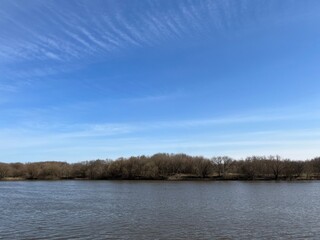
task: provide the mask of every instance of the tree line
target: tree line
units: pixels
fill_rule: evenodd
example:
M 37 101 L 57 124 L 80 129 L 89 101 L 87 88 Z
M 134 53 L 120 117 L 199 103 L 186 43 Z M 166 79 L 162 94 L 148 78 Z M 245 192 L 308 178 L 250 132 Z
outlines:
M 95 160 L 73 163 L 49 161 L 43 162 L 21 163 L 0 163 L 0 179 L 68 179 L 88 179 L 97 180 L 120 179 L 137 180 L 141 179 L 160 180 L 206 179 L 219 180 L 280 180 L 309 179 L 320 179 L 320 157 L 304 161 L 293 161 L 289 159 L 283 159 L 278 156 L 253 156 L 238 160 L 225 156 L 207 158 L 200 156 L 191 156 L 184 154 L 171 154 L 160 153 L 150 156 L 141 156 L 125 158 L 119 158 L 115 160 Z

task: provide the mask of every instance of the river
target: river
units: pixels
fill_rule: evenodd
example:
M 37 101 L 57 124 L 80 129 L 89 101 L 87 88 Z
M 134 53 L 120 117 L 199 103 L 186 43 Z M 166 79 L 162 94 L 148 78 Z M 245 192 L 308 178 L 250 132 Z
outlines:
M 244 182 L 238 181 L 230 182 L 195 181 L 179 182 L 157 181 L 18 181 L 16 182 L 0 182 L 0 239 L 320 239 L 320 182 L 316 181 L 286 182 Z

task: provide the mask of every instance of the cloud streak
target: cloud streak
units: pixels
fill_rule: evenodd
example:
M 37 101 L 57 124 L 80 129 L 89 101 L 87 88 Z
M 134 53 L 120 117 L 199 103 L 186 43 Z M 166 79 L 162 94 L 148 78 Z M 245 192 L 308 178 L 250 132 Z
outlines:
M 314 157 L 319 155 L 318 146 L 320 142 L 320 130 L 314 135 L 314 130 L 306 129 L 300 129 L 295 132 L 286 132 L 282 131 L 278 132 L 262 133 L 249 132 L 240 134 L 226 135 L 219 135 L 211 137 L 206 136 L 170 138 L 154 138 L 150 136 L 142 137 L 129 137 L 124 133 L 122 126 L 120 132 L 117 127 L 110 129 L 109 125 L 106 129 L 100 129 L 101 125 L 98 130 L 92 128 L 90 133 L 86 132 L 55 134 L 41 134 L 39 135 L 21 134 L 17 136 L 10 135 L 5 141 L 1 141 L 1 146 L 0 148 L 2 152 L 0 161 L 13 161 L 17 159 L 15 155 L 24 156 L 23 161 L 56 160 L 64 160 L 73 161 L 86 160 L 94 158 L 104 158 L 146 154 L 148 155 L 160 152 L 173 152 L 175 153 L 184 152 L 188 154 L 198 154 L 210 157 L 216 155 L 227 155 L 238 158 L 256 154 L 261 155 L 278 154 L 295 159 L 302 159 Z M 96 138 L 103 132 L 104 138 Z M 18 145 L 15 137 L 19 137 L 19 143 Z M 98 136 L 93 132 L 98 131 Z M 115 138 L 113 134 L 118 134 Z
M 73 0 L 61 2 L 50 0 L 45 2 L 37 0 L 30 0 L 27 4 L 9 0 L 3 0 L 0 12 L 0 63 L 0 67 L 5 68 L 7 73 L 4 78 L 11 81 L 30 81 L 36 78 L 43 78 L 63 72 L 67 68 L 69 72 L 73 71 L 75 65 L 87 65 L 94 61 L 111 58 L 118 53 L 130 49 L 143 49 L 147 47 L 153 47 L 170 43 L 192 42 L 194 38 L 199 36 L 207 38 L 222 35 L 227 31 L 249 23 L 246 17 L 249 11 L 260 12 L 260 18 L 268 13 L 271 6 L 258 4 L 249 4 L 245 1 L 228 0 L 220 1 L 205 0 L 201 1 L 186 0 L 177 2 L 171 1 L 164 3 L 160 1 L 140 1 L 136 2 L 102 1 L 98 0 L 88 1 L 77 1 Z M 43 69 L 40 74 L 38 69 Z
M 131 5 L 127 1 L 128 7 L 116 1 L 105 3 L 98 1 L 83 2 L 79 1 L 69 1 L 60 6 L 56 1 L 48 1 L 44 4 L 37 0 L 30 0 L 28 5 L 11 1 L 5 1 L 0 19 L 0 26 L 2 30 L 0 34 L 0 47 L 1 57 L 0 61 L 5 62 L 42 61 L 65 62 L 98 54 L 103 51 L 105 56 L 110 52 L 133 46 L 138 47 L 152 45 L 165 41 L 180 39 L 186 34 L 196 34 L 195 30 L 199 32 L 212 24 L 205 22 L 209 15 L 213 15 L 217 18 L 221 18 L 214 11 L 216 5 L 228 14 L 233 7 L 234 2 L 225 3 L 209 1 L 204 1 L 211 7 L 205 7 L 197 1 L 182 1 L 177 4 L 172 2 L 169 10 L 159 10 L 160 1 L 150 5 L 148 1 L 139 3 L 139 8 L 134 11 L 128 11 Z M 228 22 L 229 15 L 220 20 L 219 26 L 223 29 L 222 22 Z M 13 25 L 15 30 L 11 31 L 8 25 Z M 23 37 L 20 35 L 28 35 Z
M 252 124 L 271 122 L 280 123 L 294 122 L 301 118 L 306 119 L 305 115 L 277 115 L 273 113 L 271 117 L 267 115 L 260 115 L 234 116 L 219 118 L 181 121 L 143 122 L 137 123 L 71 124 L 39 124 L 32 122 L 19 127 L 1 129 L 0 139 L 0 148 L 2 155 L 0 161 L 12 161 L 9 159 L 16 159 L 15 154 L 25 152 L 30 155 L 28 161 L 45 160 L 40 157 L 49 154 L 51 160 L 63 160 L 68 157 L 70 161 L 83 160 L 94 158 L 118 157 L 122 155 L 127 156 L 134 154 L 152 154 L 158 152 L 185 152 L 191 154 L 201 154 L 209 157 L 214 155 L 225 154 L 238 158 L 256 154 L 281 154 L 285 157 L 297 159 L 302 158 L 310 158 L 320 154 L 317 147 L 320 142 L 320 129 L 306 128 L 282 129 L 274 125 L 273 129 L 264 130 L 260 128 L 237 131 L 238 132 L 228 131 L 236 125 L 245 127 Z M 165 135 L 164 132 L 173 132 L 174 134 Z M 308 117 L 314 119 L 315 115 Z

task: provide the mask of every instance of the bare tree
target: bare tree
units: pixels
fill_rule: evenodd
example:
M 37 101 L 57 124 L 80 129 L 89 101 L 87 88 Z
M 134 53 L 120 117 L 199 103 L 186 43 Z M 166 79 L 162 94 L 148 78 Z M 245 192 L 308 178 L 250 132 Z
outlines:
M 241 162 L 240 165 L 241 171 L 247 179 L 252 179 L 252 180 L 256 178 L 257 174 L 257 161 L 251 158 L 247 158 L 246 160 Z
M 316 157 L 318 158 L 314 158 L 311 162 L 314 174 L 319 178 L 320 176 L 320 157 Z
M 197 163 L 197 169 L 198 175 L 202 177 L 203 178 L 207 177 L 212 171 L 212 164 L 209 160 L 205 159 L 202 157 L 198 157 L 196 161 Z
M 219 177 L 223 176 L 224 177 L 225 175 L 229 170 L 232 165 L 233 161 L 230 157 L 224 156 L 217 156 L 219 157 L 215 157 L 211 158 L 211 162 L 212 162 L 215 169 L 218 174 Z
M 269 157 L 269 160 L 270 166 L 272 170 L 274 177 L 275 180 L 279 180 L 278 179 L 283 170 L 284 166 L 284 164 L 280 157 L 280 156 L 277 155 L 276 157 L 272 156 Z
M 8 177 L 8 174 L 10 169 L 8 165 L 9 164 L 1 163 L 0 164 L 0 179 L 7 177 Z
M 27 177 L 27 178 L 32 179 L 38 179 L 38 178 L 40 174 L 41 168 L 40 164 L 36 163 L 28 163 L 26 164 L 27 174 L 26 173 Z

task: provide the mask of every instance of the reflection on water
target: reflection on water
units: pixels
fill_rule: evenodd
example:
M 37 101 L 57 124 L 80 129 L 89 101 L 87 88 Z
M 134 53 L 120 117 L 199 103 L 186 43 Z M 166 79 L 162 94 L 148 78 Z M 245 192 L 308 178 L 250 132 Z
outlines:
M 320 239 L 320 182 L 172 182 L 138 181 L 39 181 L 37 182 L 0 182 L 0 239 L 151 239 L 293 239 Z

